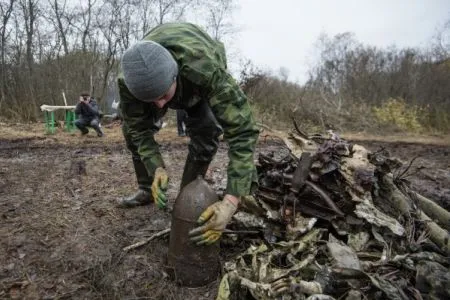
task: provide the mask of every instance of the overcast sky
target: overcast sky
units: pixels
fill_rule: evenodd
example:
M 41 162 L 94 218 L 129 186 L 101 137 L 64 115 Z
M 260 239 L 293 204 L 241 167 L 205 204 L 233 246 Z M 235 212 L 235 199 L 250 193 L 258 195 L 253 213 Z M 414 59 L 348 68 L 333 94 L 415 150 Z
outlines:
M 400 47 L 423 47 L 427 45 L 439 25 L 443 25 L 450 17 L 450 0 L 328 0 L 238 0 L 240 8 L 236 12 L 235 21 L 241 28 L 238 39 L 233 43 L 243 57 L 251 59 L 257 66 L 266 68 L 277 72 L 281 66 L 290 70 L 289 80 L 304 82 L 308 65 L 312 60 L 314 44 L 321 33 L 326 33 L 331 36 L 348 31 L 355 33 L 357 40 L 367 44 L 384 47 L 394 44 Z

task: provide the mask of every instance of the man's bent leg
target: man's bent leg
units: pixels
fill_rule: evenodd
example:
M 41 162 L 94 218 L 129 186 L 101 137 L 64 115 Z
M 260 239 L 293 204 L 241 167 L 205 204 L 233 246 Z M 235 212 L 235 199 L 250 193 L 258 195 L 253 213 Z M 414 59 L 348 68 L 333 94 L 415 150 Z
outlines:
M 97 136 L 100 137 L 104 136 L 103 135 L 103 132 L 101 128 L 100 129 L 100 124 L 99 119 L 95 118 L 92 120 L 91 120 L 89 125 L 97 132 Z
M 217 151 L 219 144 L 219 137 L 223 132 L 212 112 L 207 101 L 203 100 L 193 107 L 186 109 L 188 116 L 186 122 L 187 132 L 190 137 L 189 152 L 184 169 L 180 189 L 181 189 L 195 179 L 199 175 L 205 175 L 210 163 Z
M 152 201 L 150 189 L 153 179 L 149 176 L 144 164 L 143 164 L 137 151 L 137 147 L 134 145 L 128 132 L 128 127 L 124 123 L 122 128 L 126 143 L 128 149 L 131 151 L 133 164 L 139 188 L 139 190 L 133 195 L 125 198 L 119 199 L 119 206 L 124 207 L 132 207 L 142 205 L 150 204 Z
M 82 135 L 84 135 L 88 133 L 89 131 L 87 128 L 88 123 L 89 125 L 89 121 L 85 119 L 81 118 L 82 119 L 77 119 L 74 123 L 77 128 L 81 131 Z

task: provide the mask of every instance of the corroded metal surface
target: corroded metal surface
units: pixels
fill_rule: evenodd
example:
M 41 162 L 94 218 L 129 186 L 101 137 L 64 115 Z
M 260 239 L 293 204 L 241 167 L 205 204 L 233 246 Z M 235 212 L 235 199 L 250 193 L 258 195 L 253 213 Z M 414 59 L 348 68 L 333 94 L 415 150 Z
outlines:
M 172 222 L 169 246 L 168 261 L 169 269 L 177 282 L 182 285 L 192 287 L 196 287 L 204 285 L 216 280 L 220 270 L 219 259 L 219 243 L 207 246 L 197 246 L 189 241 L 188 232 L 197 226 L 196 220 L 207 207 L 218 200 L 217 195 L 200 176 L 189 184 L 181 191 L 176 200 L 172 214 Z

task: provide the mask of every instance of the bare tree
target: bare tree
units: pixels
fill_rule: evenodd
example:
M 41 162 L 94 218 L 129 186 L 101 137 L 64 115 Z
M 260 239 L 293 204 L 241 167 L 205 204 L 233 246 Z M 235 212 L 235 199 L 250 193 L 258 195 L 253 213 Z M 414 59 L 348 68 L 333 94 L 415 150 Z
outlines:
M 97 0 L 87 0 L 87 7 L 83 8 L 83 4 L 85 1 L 80 0 L 80 6 L 81 8 L 79 12 L 75 15 L 73 20 L 70 24 L 77 28 L 81 35 L 81 49 L 85 54 L 88 50 L 88 41 L 91 37 L 92 33 L 91 31 L 93 11 Z M 80 22 L 76 21 L 80 20 Z
M 111 41 L 113 38 L 123 51 L 128 48 L 132 39 L 137 37 L 136 33 L 138 30 L 138 25 L 134 17 L 136 14 L 136 10 L 140 10 L 140 4 L 136 5 L 131 0 L 117 0 L 113 1 L 108 1 L 102 6 L 101 13 L 103 15 L 107 14 L 108 18 L 104 18 L 103 22 L 98 20 L 97 25 L 101 28 L 108 45 L 112 45 Z M 115 55 L 117 52 L 111 53 L 109 52 L 110 55 Z M 106 27 L 108 30 L 104 31 Z M 144 4 L 148 6 L 148 3 Z
M 26 51 L 27 65 L 31 76 L 32 73 L 34 61 L 33 54 L 33 40 L 35 32 L 35 22 L 37 21 L 38 5 L 38 0 L 21 0 L 20 3 L 22 10 L 24 19 L 24 23 L 26 34 Z
M 142 1 L 140 4 L 139 8 L 137 11 L 141 25 L 140 26 L 140 35 L 136 38 L 141 38 L 148 32 L 152 25 L 150 22 L 151 19 L 153 19 L 152 16 L 154 14 L 150 1 Z
M 0 88 L 1 92 L 0 105 L 0 109 L 5 99 L 6 79 L 6 58 L 5 60 L 6 54 L 6 42 L 8 35 L 8 30 L 7 26 L 9 22 L 16 0 L 10 0 L 9 3 L 0 2 L 0 7 L 1 19 L 2 21 L 0 31 L 1 37 L 0 35 L 1 67 L 0 65 L 1 79 Z
M 210 0 L 217 3 L 217 7 L 205 0 L 149 0 L 145 1 L 127 0 L 2 0 L 0 4 L 1 23 L 0 28 L 0 82 L 0 105 L 9 102 L 0 112 L 1 117 L 31 120 L 39 116 L 39 105 L 61 103 L 61 90 L 65 91 L 68 99 L 75 99 L 80 90 L 97 87 L 96 96 L 102 97 L 110 84 L 114 84 L 120 55 L 135 41 L 142 38 L 151 27 L 167 22 L 187 20 L 204 26 L 207 21 L 207 3 L 214 14 L 211 30 L 216 38 L 226 36 L 225 24 L 231 20 L 226 14 L 234 12 L 223 10 L 220 5 L 234 2 L 230 0 Z M 194 22 L 193 15 L 200 17 Z
M 48 0 L 50 6 L 53 13 L 53 16 L 49 18 L 54 25 L 58 32 L 58 36 L 61 41 L 65 56 L 69 54 L 69 50 L 67 34 L 70 29 L 70 24 L 74 15 L 70 16 L 66 10 L 67 6 L 67 1 L 63 0 L 61 4 L 59 0 Z
M 206 15 L 206 26 L 208 31 L 212 36 L 214 38 L 218 40 L 222 40 L 224 36 L 234 33 L 236 29 L 233 23 L 231 18 L 236 7 L 234 0 L 223 0 L 207 1 L 207 0 L 202 3 L 207 12 Z
M 155 20 L 158 25 L 164 23 L 170 16 L 172 20 L 180 20 L 183 16 L 187 7 L 194 1 L 191 0 L 155 0 L 156 6 L 156 10 L 158 13 Z
M 102 49 L 104 66 L 102 70 L 101 81 L 102 91 L 105 91 L 108 83 L 109 74 L 114 67 L 116 60 L 116 55 L 121 44 L 127 47 L 129 42 L 130 16 L 130 2 L 126 0 L 118 1 L 106 1 L 102 6 L 98 13 L 97 20 L 97 25 L 102 35 L 103 40 L 106 42 L 104 48 Z M 100 16 L 109 16 L 106 18 L 100 18 Z

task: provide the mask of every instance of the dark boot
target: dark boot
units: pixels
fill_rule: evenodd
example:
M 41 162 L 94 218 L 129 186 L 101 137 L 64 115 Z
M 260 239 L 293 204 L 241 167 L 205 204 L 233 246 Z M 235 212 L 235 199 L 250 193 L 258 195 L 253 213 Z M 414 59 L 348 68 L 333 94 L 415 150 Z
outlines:
M 150 192 L 151 186 L 153 181 L 153 177 L 148 175 L 148 173 L 145 166 L 141 160 L 138 154 L 133 154 L 132 156 L 132 160 L 138 185 L 139 189 Z
M 128 197 L 122 198 L 118 200 L 118 207 L 127 208 L 139 206 L 146 205 L 150 204 L 152 202 L 152 198 L 151 193 L 145 190 L 140 189 L 133 195 Z
M 98 137 L 102 137 L 104 134 L 101 128 L 100 121 L 98 119 L 94 119 L 90 122 L 90 126 L 96 131 Z
M 202 175 L 204 177 L 208 169 L 210 162 L 210 161 L 204 162 L 206 161 L 196 161 L 189 158 L 189 155 L 186 161 L 184 169 L 180 187 L 180 191 L 185 186 L 197 178 L 198 175 Z
M 103 137 L 104 135 L 104 133 L 100 126 L 98 126 L 96 130 L 97 136 L 99 137 Z

